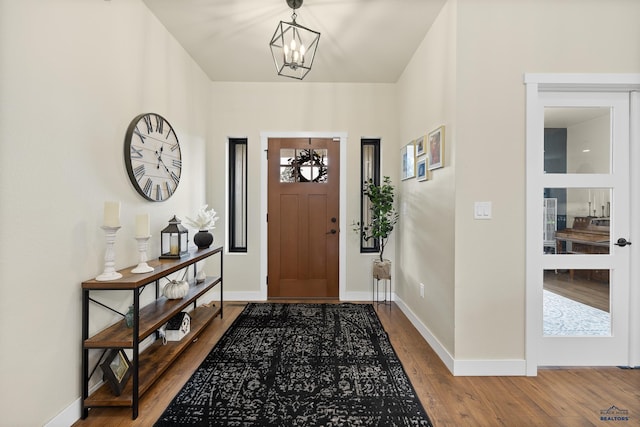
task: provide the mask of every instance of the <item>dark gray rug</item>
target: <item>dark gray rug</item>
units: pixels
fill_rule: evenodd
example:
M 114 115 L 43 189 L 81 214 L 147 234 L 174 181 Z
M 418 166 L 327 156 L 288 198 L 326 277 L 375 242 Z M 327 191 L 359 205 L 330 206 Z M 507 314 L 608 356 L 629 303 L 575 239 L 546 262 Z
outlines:
M 432 426 L 371 304 L 290 304 L 250 303 L 234 322 L 162 415 L 154 426 L 327 426 Z

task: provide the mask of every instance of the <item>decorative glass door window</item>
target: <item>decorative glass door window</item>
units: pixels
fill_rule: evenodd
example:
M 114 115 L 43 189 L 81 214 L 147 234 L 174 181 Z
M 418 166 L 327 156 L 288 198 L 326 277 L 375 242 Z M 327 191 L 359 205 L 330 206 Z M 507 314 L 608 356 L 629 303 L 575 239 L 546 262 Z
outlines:
M 248 163 L 247 138 L 229 138 L 229 145 L 228 172 L 229 170 L 228 183 L 229 217 L 229 252 L 247 252 L 247 235 L 248 189 L 247 185 Z
M 328 162 L 327 149 L 302 149 L 282 148 L 280 151 L 280 182 L 285 183 L 326 183 Z
M 366 184 L 370 179 L 375 185 L 380 185 L 380 139 L 361 139 L 361 169 L 360 192 L 360 202 L 361 208 L 360 225 L 365 224 L 370 224 L 372 219 L 371 203 L 368 197 L 364 195 L 364 189 Z M 361 228 L 360 253 L 378 253 L 380 249 L 379 246 L 379 239 L 364 239 Z

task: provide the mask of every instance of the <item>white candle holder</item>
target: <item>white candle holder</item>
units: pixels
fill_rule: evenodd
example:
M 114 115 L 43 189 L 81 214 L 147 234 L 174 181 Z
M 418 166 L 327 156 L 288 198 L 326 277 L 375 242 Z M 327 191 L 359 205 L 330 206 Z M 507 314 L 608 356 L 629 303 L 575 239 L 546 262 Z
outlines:
M 103 273 L 96 277 L 96 280 L 101 281 L 106 281 L 118 279 L 122 277 L 121 274 L 115 271 L 115 254 L 114 247 L 116 232 L 122 227 L 118 226 L 105 226 L 100 227 L 105 231 L 106 240 L 105 265 Z
M 206 274 L 203 267 L 201 265 L 201 268 L 197 270 L 196 276 L 195 277 L 196 283 L 201 283 L 205 281 L 206 279 Z
M 147 253 L 148 241 L 151 236 L 141 237 L 135 237 L 138 243 L 138 248 L 140 256 L 140 262 L 135 268 L 130 271 L 133 273 L 139 274 L 142 273 L 146 273 L 154 271 L 154 268 L 147 264 Z

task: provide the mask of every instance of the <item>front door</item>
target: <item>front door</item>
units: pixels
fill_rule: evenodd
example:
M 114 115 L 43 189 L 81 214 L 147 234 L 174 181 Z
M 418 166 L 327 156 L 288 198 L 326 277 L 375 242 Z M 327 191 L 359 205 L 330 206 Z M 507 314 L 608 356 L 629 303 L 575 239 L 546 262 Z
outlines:
M 339 142 L 331 138 L 268 138 L 268 228 L 268 289 L 267 294 L 269 298 L 338 298 L 339 254 Z
M 530 248 L 534 253 L 529 256 L 536 261 L 527 276 L 535 282 L 537 308 L 541 311 L 538 340 L 538 365 L 570 366 L 575 365 L 627 365 L 629 361 L 629 315 L 631 246 L 624 243 L 630 236 L 629 99 L 627 93 L 562 93 L 546 92 L 540 94 L 536 127 L 543 128 L 533 156 L 542 161 L 532 162 L 528 177 L 531 221 L 538 230 Z

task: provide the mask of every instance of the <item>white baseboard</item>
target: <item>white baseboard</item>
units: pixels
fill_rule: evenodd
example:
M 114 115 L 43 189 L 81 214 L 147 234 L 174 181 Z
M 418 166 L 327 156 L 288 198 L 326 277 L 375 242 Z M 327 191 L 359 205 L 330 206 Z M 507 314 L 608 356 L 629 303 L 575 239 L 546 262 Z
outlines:
M 81 408 L 82 398 L 79 398 L 76 400 L 57 415 L 51 420 L 44 425 L 44 427 L 68 427 L 72 425 L 81 418 Z
M 259 292 L 230 292 L 224 291 L 224 302 L 229 301 L 266 301 L 265 297 Z
M 455 360 L 443 345 L 439 341 L 404 302 L 399 296 L 395 301 L 397 306 L 401 309 L 413 325 L 432 348 L 443 362 L 452 374 L 454 371 L 454 364 Z
M 373 302 L 373 296 L 372 292 L 347 292 L 340 296 L 340 300 L 344 301 L 365 302 L 363 301 Z M 391 292 L 390 297 L 391 301 L 395 301 L 395 294 Z M 381 293 L 380 296 L 380 301 L 382 301 L 384 297 Z
M 453 376 L 526 376 L 526 363 L 524 359 L 499 359 L 497 360 L 455 360 Z
M 266 298 L 259 292 L 228 292 L 224 291 L 224 301 L 266 301 Z M 340 296 L 340 301 L 353 301 L 355 302 L 372 301 L 372 292 L 347 292 Z M 393 302 L 396 298 L 393 292 L 390 297 Z M 211 298 L 213 302 L 219 297 L 217 296 Z M 383 298 L 381 294 L 381 299 Z
M 522 359 L 475 360 L 456 360 L 402 300 L 398 297 L 396 303 L 418 331 L 440 358 L 449 370 L 455 376 L 526 376 L 526 361 Z

